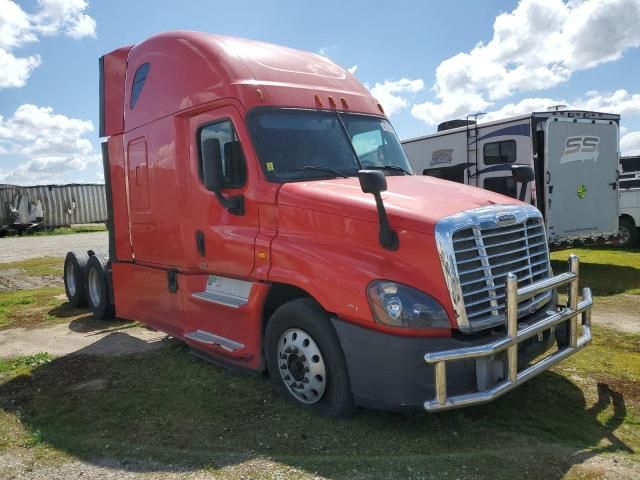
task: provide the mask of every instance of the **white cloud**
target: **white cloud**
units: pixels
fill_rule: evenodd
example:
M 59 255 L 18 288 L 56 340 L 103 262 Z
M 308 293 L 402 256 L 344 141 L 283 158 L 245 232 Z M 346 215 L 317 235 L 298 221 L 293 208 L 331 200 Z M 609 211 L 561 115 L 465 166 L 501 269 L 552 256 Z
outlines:
M 627 135 L 622 136 L 620 142 L 621 154 L 625 156 L 636 155 L 640 155 L 640 131 L 634 131 L 626 134 Z
M 351 74 L 355 74 L 358 68 L 358 66 L 357 64 L 347 69 Z
M 38 4 L 40 8 L 33 16 L 33 23 L 35 30 L 44 35 L 54 35 L 62 33 L 73 38 L 79 38 L 87 36 L 95 36 L 96 23 L 94 19 L 84 13 L 89 3 L 85 0 L 38 0 Z
M 49 36 L 58 35 L 64 35 L 74 38 L 79 38 L 88 36 L 95 37 L 96 24 L 94 19 L 84 13 L 89 4 L 84 0 L 38 0 L 35 12 L 27 13 L 15 2 L 11 0 L 0 0 L 0 57 L 0 88 L 21 87 L 25 85 L 33 70 L 39 66 L 41 62 L 39 55 L 17 56 L 14 50 L 28 44 L 37 42 L 39 35 Z
M 409 105 L 406 95 L 418 92 L 424 89 L 424 82 L 420 79 L 413 80 L 405 78 L 396 81 L 386 80 L 382 83 L 376 83 L 370 91 L 374 98 L 378 100 L 384 109 L 387 115 L 392 115 L 405 108 Z
M 38 55 L 19 58 L 15 56 L 10 52 L 0 48 L 0 88 L 17 87 L 23 87 L 26 83 L 32 72 L 36 68 L 40 65 L 41 60 Z
M 497 16 L 494 23 L 492 39 L 488 43 L 479 42 L 471 51 L 459 53 L 443 61 L 436 70 L 436 79 L 433 88 L 438 100 L 415 105 L 411 111 L 414 116 L 430 124 L 465 115 L 492 106 L 495 102 L 516 92 L 548 89 L 569 80 L 573 72 L 590 68 L 602 63 L 618 60 L 626 49 L 640 46 L 640 31 L 637 27 L 637 20 L 640 16 L 640 0 L 605 0 L 585 2 L 577 0 L 566 2 L 559 0 L 522 0 L 514 10 Z
M 92 143 L 84 136 L 94 130 L 92 122 L 72 118 L 54 113 L 52 108 L 27 104 L 19 107 L 12 117 L 5 119 L 0 115 L 0 160 L 11 159 L 20 161 L 19 166 L 14 169 L 0 169 L 0 183 L 13 183 L 60 182 L 66 174 L 98 167 L 100 155 L 94 151 Z
M 32 42 L 37 40 L 36 36 L 31 32 L 31 22 L 29 17 L 20 6 L 10 0 L 0 0 L 0 12 L 3 12 L 0 16 L 0 49 L 8 49 Z

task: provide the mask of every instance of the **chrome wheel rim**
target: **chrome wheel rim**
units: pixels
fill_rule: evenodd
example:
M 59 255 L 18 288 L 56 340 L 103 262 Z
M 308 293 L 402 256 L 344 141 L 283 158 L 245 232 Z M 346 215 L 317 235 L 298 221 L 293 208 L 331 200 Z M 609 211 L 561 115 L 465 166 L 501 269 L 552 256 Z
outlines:
M 101 287 L 99 279 L 99 272 L 95 269 L 90 269 L 89 273 L 88 284 L 89 295 L 94 306 L 98 306 L 100 304 L 101 296 Z
M 71 297 L 75 296 L 77 287 L 76 286 L 76 280 L 75 269 L 72 263 L 67 265 L 65 276 L 68 291 Z
M 325 392 L 327 379 L 325 362 L 318 346 L 311 336 L 306 332 L 300 329 L 289 329 L 282 334 L 279 340 L 277 352 L 278 367 L 284 384 L 295 399 L 304 404 L 314 404 L 321 400 Z

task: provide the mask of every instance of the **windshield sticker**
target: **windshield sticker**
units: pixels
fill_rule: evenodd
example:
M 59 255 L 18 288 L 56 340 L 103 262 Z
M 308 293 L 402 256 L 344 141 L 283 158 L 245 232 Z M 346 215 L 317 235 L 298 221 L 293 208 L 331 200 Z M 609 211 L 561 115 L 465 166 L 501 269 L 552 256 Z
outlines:
M 274 170 L 274 166 L 272 162 L 268 162 L 267 161 L 266 166 L 268 172 L 272 172 Z
M 560 164 L 563 164 L 576 161 L 597 161 L 599 154 L 599 149 L 600 137 L 590 136 L 573 136 L 567 138 L 565 142 L 565 148 L 564 153 L 560 160 Z
M 442 150 L 437 150 L 432 153 L 431 166 L 443 164 L 447 164 L 452 162 L 452 155 L 453 149 L 440 149 Z

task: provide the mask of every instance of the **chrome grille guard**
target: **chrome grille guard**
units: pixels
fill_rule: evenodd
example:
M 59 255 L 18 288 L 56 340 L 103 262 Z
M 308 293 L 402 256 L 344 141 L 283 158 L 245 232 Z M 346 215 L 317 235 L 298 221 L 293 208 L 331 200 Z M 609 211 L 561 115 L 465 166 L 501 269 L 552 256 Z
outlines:
M 569 259 L 569 272 L 545 279 L 518 289 L 516 275 L 510 273 L 507 278 L 506 291 L 506 335 L 490 343 L 464 348 L 427 353 L 424 357 L 426 363 L 434 366 L 435 374 L 435 398 L 424 402 L 425 410 L 433 412 L 486 403 L 491 401 L 525 382 L 581 349 L 591 341 L 591 317 L 592 297 L 589 287 L 582 290 L 582 300 L 578 301 L 579 261 L 577 256 L 571 255 Z M 452 396 L 447 395 L 447 362 L 454 361 L 480 359 L 505 351 L 506 378 L 487 390 Z M 560 324 L 568 320 L 569 331 L 568 344 L 518 373 L 518 347 L 520 343 Z M 518 302 L 568 284 L 568 305 L 560 310 L 518 330 Z M 578 315 L 581 315 L 582 333 L 578 331 Z

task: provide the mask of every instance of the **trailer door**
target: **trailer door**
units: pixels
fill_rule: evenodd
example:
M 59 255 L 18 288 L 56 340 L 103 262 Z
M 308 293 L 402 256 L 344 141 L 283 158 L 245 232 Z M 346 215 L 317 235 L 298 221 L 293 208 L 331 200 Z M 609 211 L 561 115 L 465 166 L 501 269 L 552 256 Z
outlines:
M 549 243 L 557 243 L 569 240 L 595 238 L 611 235 L 618 231 L 618 196 L 617 192 L 618 158 L 618 126 L 615 122 L 606 120 L 577 119 L 553 117 L 546 121 L 545 162 L 546 216 Z

